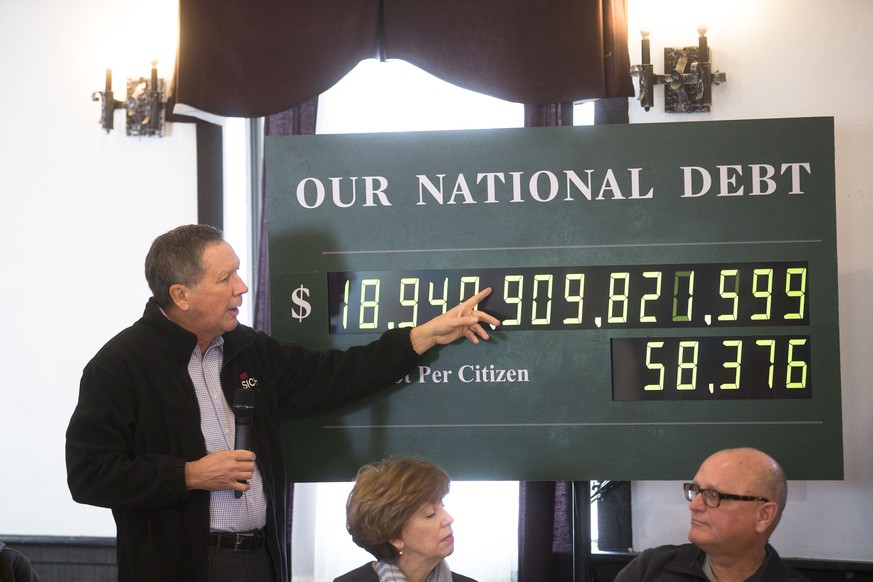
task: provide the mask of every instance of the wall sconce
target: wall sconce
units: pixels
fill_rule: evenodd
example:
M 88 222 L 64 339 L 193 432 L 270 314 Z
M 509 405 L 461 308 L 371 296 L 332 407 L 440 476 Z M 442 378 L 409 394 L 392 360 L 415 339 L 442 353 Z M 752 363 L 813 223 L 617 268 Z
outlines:
M 642 29 L 641 56 L 642 64 L 631 67 L 631 75 L 639 78 L 639 102 L 648 112 L 654 103 L 654 84 L 665 84 L 665 111 L 683 113 L 709 112 L 712 101 L 711 86 L 726 82 L 726 73 L 712 71 L 706 34 L 707 28 L 702 25 L 697 29 L 699 33 L 698 45 L 679 48 L 664 47 L 664 69 L 670 73 L 663 75 L 654 74 L 650 56 L 649 30 Z
M 166 98 L 166 84 L 164 79 L 158 79 L 156 66 L 157 62 L 152 60 L 150 78 L 128 79 L 127 84 L 127 97 L 125 101 L 115 100 L 112 88 L 112 69 L 106 69 L 105 91 L 92 93 L 92 101 L 102 101 L 100 124 L 108 134 L 114 127 L 114 111 L 119 108 L 126 109 L 126 136 L 161 136 L 163 127 Z

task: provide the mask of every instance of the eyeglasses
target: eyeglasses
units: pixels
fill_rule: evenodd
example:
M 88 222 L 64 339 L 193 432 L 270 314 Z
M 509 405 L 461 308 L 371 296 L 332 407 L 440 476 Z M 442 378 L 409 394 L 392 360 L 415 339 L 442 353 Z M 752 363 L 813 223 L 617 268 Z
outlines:
M 704 505 L 710 508 L 718 508 L 722 500 L 754 501 L 767 502 L 770 501 L 765 497 L 747 496 L 723 493 L 713 489 L 702 489 L 693 483 L 684 483 L 683 486 L 685 497 L 691 503 L 698 494 L 701 494 Z

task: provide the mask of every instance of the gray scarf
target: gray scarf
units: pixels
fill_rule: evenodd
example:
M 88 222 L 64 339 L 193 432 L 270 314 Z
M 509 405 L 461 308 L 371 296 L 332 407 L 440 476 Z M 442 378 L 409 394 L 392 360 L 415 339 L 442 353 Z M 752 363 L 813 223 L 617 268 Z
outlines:
M 398 566 L 386 562 L 376 561 L 374 568 L 381 582 L 408 582 L 406 577 Z M 428 577 L 427 582 L 452 582 L 452 575 L 448 565 L 444 559 L 434 569 Z

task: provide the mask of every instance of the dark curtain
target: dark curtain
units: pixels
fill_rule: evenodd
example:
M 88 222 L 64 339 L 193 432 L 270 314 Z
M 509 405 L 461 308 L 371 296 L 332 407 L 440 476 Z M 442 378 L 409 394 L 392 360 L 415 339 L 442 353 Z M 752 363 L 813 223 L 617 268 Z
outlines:
M 591 523 L 589 481 L 528 481 L 520 483 L 519 544 L 518 582 L 594 582 L 590 548 L 591 544 L 590 527 Z
M 572 483 L 567 481 L 522 481 L 519 485 L 518 582 L 574 582 L 573 569 L 573 506 Z
M 223 116 L 258 117 L 284 111 L 314 98 L 332 86 L 363 59 L 378 57 L 403 59 L 436 76 L 461 87 L 514 102 L 537 104 L 562 103 L 594 98 L 632 96 L 624 0 L 440 0 L 180 0 L 180 44 L 172 99 L 177 102 Z

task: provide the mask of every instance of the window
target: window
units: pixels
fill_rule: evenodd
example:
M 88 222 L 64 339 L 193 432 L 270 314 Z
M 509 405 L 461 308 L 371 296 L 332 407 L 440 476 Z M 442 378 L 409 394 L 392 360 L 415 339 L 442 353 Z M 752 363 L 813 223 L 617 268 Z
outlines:
M 451 85 L 403 61 L 391 60 L 384 62 L 364 60 L 334 87 L 320 96 L 316 134 L 476 129 L 522 127 L 524 120 L 523 104 L 508 102 Z M 574 111 L 574 125 L 593 125 L 594 108 L 593 101 L 575 105 Z
M 455 481 L 444 501 L 446 509 L 455 518 L 452 527 L 455 538 L 455 553 L 447 559 L 452 570 L 472 577 L 480 582 L 508 582 L 514 579 L 517 567 L 518 483 L 513 481 L 489 482 L 475 482 Z M 345 528 L 345 503 L 353 483 L 310 483 L 295 485 L 295 493 L 292 543 L 292 582 L 318 582 L 327 581 L 374 559 L 369 553 L 355 545 Z
M 524 107 L 450 85 L 405 62 L 368 60 L 362 62 L 342 80 L 319 98 L 317 134 L 500 128 L 523 127 Z M 508 582 L 517 576 L 518 483 L 514 481 L 488 482 L 456 482 L 445 500 L 447 510 L 453 515 L 456 549 L 448 561 L 453 569 L 483 582 Z M 295 488 L 292 546 L 292 582 L 309 582 L 330 580 L 373 559 L 353 543 L 345 528 L 345 504 L 352 482 L 298 484 Z M 243 262 L 243 277 L 250 277 L 251 244 L 243 244 L 251 239 L 251 196 L 240 197 L 240 192 L 251 192 L 257 181 L 249 176 L 258 173 L 233 168 L 240 160 L 253 159 L 250 137 L 254 124 L 239 120 L 228 120 L 224 130 L 225 150 L 225 231 Z M 577 125 L 593 124 L 593 102 L 575 106 L 574 119 Z M 240 319 L 251 323 L 248 310 Z

